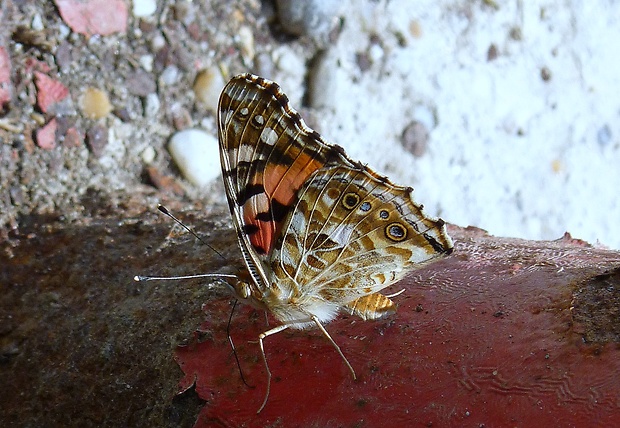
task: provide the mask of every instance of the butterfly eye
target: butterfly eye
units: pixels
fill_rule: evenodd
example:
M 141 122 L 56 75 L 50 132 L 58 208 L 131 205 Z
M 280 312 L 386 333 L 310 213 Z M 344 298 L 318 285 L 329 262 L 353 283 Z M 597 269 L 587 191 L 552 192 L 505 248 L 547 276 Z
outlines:
M 407 230 L 402 224 L 398 223 L 392 223 L 386 227 L 385 231 L 388 238 L 394 241 L 399 242 L 404 240 L 407 236 Z
M 355 208 L 359 202 L 360 198 L 358 194 L 351 192 L 346 194 L 342 200 L 342 203 L 345 208 L 350 210 Z
M 251 290 L 249 285 L 245 282 L 239 281 L 235 286 L 235 290 L 237 294 L 240 298 L 245 299 L 249 298 L 251 295 Z

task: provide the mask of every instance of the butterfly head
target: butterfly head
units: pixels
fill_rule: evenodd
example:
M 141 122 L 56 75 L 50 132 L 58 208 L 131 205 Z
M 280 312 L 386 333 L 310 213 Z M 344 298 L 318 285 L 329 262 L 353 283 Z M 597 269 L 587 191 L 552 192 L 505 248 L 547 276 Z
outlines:
M 263 300 L 263 294 L 256 286 L 247 270 L 240 270 L 236 275 L 225 278 L 225 282 L 229 286 L 231 291 L 237 299 L 258 309 L 264 310 L 268 309 Z

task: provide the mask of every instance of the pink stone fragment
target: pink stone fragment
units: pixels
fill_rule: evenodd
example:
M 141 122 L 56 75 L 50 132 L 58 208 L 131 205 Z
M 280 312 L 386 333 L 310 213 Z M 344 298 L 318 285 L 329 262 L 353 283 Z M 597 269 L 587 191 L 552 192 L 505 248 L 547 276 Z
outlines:
M 121 0 L 54 0 L 64 21 L 74 32 L 87 35 L 108 35 L 119 32 L 121 33 L 125 32 L 127 26 L 128 12 L 126 3 Z
M 10 59 L 5 47 L 0 45 L 0 111 L 2 110 L 2 106 L 11 100 L 12 88 L 10 78 L 11 68 Z
M 48 64 L 35 58 L 30 57 L 25 59 L 24 65 L 24 69 L 25 73 L 30 73 L 36 70 L 44 73 L 48 73 L 51 69 Z
M 65 99 L 69 94 L 68 88 L 58 81 L 51 78 L 45 74 L 40 72 L 35 72 L 35 84 L 37 88 L 37 103 L 42 112 L 47 113 L 51 106 Z
M 36 135 L 37 145 L 41 148 L 45 150 L 53 150 L 56 146 L 56 138 L 57 122 L 55 118 L 54 118 L 44 126 L 36 131 Z

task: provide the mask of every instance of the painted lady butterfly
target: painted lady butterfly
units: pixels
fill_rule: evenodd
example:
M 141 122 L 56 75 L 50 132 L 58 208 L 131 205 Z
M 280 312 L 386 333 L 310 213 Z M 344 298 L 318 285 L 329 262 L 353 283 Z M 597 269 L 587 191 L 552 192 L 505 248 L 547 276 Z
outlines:
M 271 376 L 262 342 L 266 337 L 289 328 L 300 329 L 316 326 L 331 342 L 355 377 L 355 372 L 340 349 L 323 326 L 343 311 L 360 316 L 363 320 L 376 319 L 396 312 L 395 304 L 379 291 L 401 279 L 407 272 L 452 252 L 453 245 L 442 220 L 428 217 L 411 198 L 412 188 L 395 185 L 363 165 L 348 158 L 340 146 L 327 144 L 318 133 L 306 126 L 298 113 L 290 107 L 286 96 L 274 82 L 249 74 L 242 74 L 232 79 L 224 88 L 219 101 L 218 125 L 222 171 L 227 197 L 247 271 L 227 280 L 239 298 L 255 306 L 270 311 L 281 324 L 261 334 L 259 342 L 268 377 L 266 395 L 258 413 L 264 408 L 269 395 Z

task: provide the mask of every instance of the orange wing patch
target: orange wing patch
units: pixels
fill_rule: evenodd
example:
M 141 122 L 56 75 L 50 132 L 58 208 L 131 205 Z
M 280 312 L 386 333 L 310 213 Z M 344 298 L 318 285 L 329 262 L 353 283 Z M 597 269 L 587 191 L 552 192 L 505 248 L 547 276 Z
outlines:
M 264 189 L 264 193 L 255 195 L 246 202 L 243 207 L 243 216 L 245 224 L 244 231 L 249 235 L 252 246 L 261 254 L 266 254 L 272 250 L 277 236 L 279 236 L 284 221 L 295 201 L 297 192 L 312 173 L 324 165 L 318 158 L 306 153 L 301 153 L 291 165 L 267 165 L 262 175 Z

